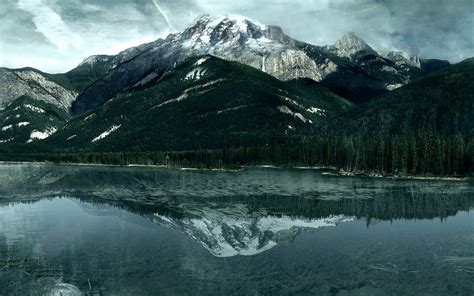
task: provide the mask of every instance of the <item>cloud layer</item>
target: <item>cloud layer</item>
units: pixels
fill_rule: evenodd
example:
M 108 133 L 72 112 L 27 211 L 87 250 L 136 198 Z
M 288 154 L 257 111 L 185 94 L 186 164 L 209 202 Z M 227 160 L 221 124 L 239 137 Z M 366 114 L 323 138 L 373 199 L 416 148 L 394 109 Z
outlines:
M 218 14 L 241 14 L 268 24 L 280 25 L 289 35 L 301 40 L 318 45 L 332 44 L 345 33 L 353 31 L 374 47 L 401 50 L 413 55 L 446 59 L 455 62 L 471 56 L 474 51 L 474 6 L 471 0 L 416 0 L 251 0 L 232 1 L 228 0 L 2 0 L 0 7 L 0 65 L 10 67 L 34 66 L 44 71 L 55 72 L 68 71 L 90 54 L 113 54 L 128 47 L 151 41 L 172 31 L 182 30 L 194 19 L 203 13 Z

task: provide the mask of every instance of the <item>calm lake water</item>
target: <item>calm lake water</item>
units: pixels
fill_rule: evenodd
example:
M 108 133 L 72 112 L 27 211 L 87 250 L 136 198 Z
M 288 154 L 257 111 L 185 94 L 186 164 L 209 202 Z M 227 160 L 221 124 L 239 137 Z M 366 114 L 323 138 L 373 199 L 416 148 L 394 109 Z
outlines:
M 89 167 L 22 164 L 0 165 L 0 295 L 130 295 L 415 295 L 474 295 L 474 184 L 470 181 L 426 181 L 341 177 L 314 170 L 259 169 L 250 168 L 235 172 L 167 170 L 163 169 Z

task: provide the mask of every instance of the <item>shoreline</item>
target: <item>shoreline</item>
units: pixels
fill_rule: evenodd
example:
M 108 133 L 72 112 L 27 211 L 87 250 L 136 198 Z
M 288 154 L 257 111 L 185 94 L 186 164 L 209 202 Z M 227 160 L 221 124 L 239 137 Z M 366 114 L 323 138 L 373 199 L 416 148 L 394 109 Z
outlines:
M 324 171 L 325 170 L 333 172 L 322 172 L 323 175 L 337 176 L 342 177 L 358 177 L 381 178 L 400 180 L 420 180 L 443 181 L 466 181 L 470 179 L 469 177 L 438 176 L 396 175 L 387 175 L 371 173 L 354 173 L 342 171 L 338 171 L 336 167 L 330 166 L 293 166 L 263 165 L 243 165 L 239 168 L 231 169 L 227 168 L 209 168 L 187 167 L 175 167 L 163 165 L 128 164 L 126 165 L 102 164 L 98 163 L 58 163 L 45 161 L 43 162 L 0 161 L 0 165 L 5 164 L 22 164 L 45 165 L 45 164 L 52 165 L 68 166 L 91 167 L 109 167 L 113 168 L 117 167 L 126 168 L 151 168 L 166 169 L 186 171 L 211 171 L 234 172 L 242 171 L 247 168 L 274 169 L 280 170 L 281 169 L 306 170 Z

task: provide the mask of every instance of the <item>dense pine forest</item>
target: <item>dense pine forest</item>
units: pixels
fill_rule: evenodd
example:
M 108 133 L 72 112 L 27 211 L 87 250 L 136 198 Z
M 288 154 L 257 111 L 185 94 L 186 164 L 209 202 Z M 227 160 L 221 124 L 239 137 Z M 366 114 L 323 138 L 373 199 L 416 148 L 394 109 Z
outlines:
M 461 134 L 444 137 L 431 130 L 422 130 L 418 132 L 405 133 L 391 137 L 377 137 L 369 138 L 346 136 L 332 136 L 303 144 L 294 145 L 288 144 L 258 145 L 248 147 L 213 149 L 203 149 L 194 151 L 172 152 L 84 152 L 66 153 L 62 152 L 54 153 L 2 153 L 2 160 L 21 161 L 48 161 L 60 163 L 77 163 L 119 165 L 137 164 L 142 165 L 153 165 L 180 168 L 190 167 L 212 169 L 234 169 L 244 165 L 273 165 L 282 166 L 333 167 L 348 173 L 361 174 L 365 173 L 385 175 L 462 176 L 474 172 L 474 138 L 466 141 Z

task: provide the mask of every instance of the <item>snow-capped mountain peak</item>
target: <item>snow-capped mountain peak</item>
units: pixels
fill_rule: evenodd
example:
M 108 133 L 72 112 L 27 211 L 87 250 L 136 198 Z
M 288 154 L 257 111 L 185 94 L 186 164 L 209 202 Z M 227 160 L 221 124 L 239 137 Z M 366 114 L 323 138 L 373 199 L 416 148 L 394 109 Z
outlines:
M 187 40 L 186 45 L 191 47 L 196 46 L 215 46 L 219 44 L 234 45 L 236 46 L 243 45 L 252 39 L 269 42 L 266 40 L 262 31 L 267 30 L 267 26 L 238 15 L 222 15 L 216 16 L 204 15 L 197 19 L 182 33 L 182 37 Z

